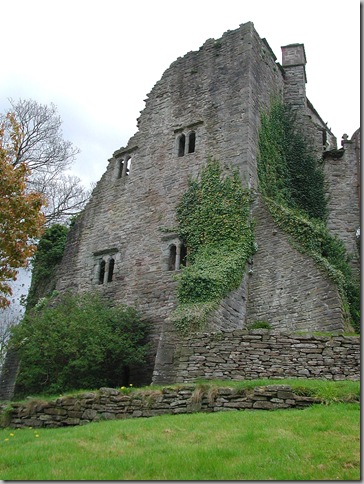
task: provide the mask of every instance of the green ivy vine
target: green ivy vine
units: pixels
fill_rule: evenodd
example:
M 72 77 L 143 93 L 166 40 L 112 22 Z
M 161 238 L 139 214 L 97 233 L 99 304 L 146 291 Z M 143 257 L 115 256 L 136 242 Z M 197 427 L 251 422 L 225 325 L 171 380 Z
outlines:
M 350 257 L 342 241 L 330 233 L 325 224 L 327 216 L 327 200 L 325 192 L 323 165 L 310 153 L 309 146 L 298 129 L 291 109 L 278 101 L 274 100 L 268 113 L 262 113 L 259 138 L 258 175 L 260 191 L 275 222 L 280 228 L 291 236 L 297 249 L 311 256 L 328 274 L 338 286 L 344 305 L 350 315 L 351 323 L 356 331 L 360 332 L 360 287 L 353 275 L 350 265 Z
M 243 277 L 247 260 L 254 252 L 254 241 L 253 226 L 250 216 L 250 207 L 251 199 L 249 191 L 243 187 L 237 170 L 223 169 L 219 162 L 210 159 L 202 170 L 198 179 L 190 179 L 188 189 L 177 207 L 178 235 L 188 248 L 188 264 L 178 276 L 178 306 L 171 317 L 179 331 L 185 334 L 194 330 L 202 330 L 210 313 L 228 293 L 239 286 Z

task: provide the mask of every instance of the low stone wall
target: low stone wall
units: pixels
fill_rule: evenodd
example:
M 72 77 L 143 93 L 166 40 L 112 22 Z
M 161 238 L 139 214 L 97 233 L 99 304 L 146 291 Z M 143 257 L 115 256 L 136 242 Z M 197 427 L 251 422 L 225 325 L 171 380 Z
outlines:
M 44 402 L 35 400 L 24 403 L 12 403 L 10 408 L 6 408 L 3 404 L 2 413 L 2 425 L 10 428 L 45 427 L 51 428 L 65 426 L 81 425 L 102 420 L 120 419 L 142 417 L 151 417 L 166 414 L 177 414 L 199 412 L 208 412 L 246 410 L 269 410 L 294 408 L 301 409 L 319 401 L 312 397 L 296 395 L 289 385 L 272 385 L 257 387 L 253 389 L 235 389 L 227 387 L 222 388 L 199 385 L 200 386 L 184 386 L 177 388 L 166 387 L 161 390 L 139 391 L 134 389 L 128 394 L 112 388 L 102 388 L 98 391 L 85 393 L 74 396 L 65 396 L 58 398 L 54 401 Z
M 356 336 L 320 336 L 287 334 L 274 331 L 260 329 L 251 331 L 243 330 L 236 330 L 227 332 L 203 334 L 195 334 L 185 339 L 181 339 L 174 354 L 175 374 L 175 382 L 190 382 L 199 379 L 214 379 L 247 380 L 263 378 L 322 378 L 330 380 L 360 380 L 360 338 Z

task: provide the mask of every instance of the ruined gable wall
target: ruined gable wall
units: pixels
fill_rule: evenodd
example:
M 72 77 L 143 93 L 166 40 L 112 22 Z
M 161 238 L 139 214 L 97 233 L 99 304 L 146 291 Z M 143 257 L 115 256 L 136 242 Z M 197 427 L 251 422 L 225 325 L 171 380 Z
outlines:
M 350 140 L 343 141 L 343 154 L 340 149 L 338 152 L 328 153 L 324 163 L 325 175 L 327 182 L 329 215 L 327 224 L 331 233 L 342 240 L 348 252 L 353 256 L 352 266 L 358 273 L 360 268 L 360 263 L 356 237 L 356 232 L 360 225 L 360 202 L 359 198 L 360 184 L 360 132 L 357 131 L 355 136 Z
M 174 331 L 168 317 L 176 302 L 176 284 L 173 271 L 168 271 L 169 246 L 176 238 L 175 234 L 162 233 L 161 228 L 173 229 L 176 223 L 175 208 L 188 185 L 188 177 L 197 175 L 209 156 L 239 167 L 244 184 L 257 185 L 256 165 L 257 145 L 261 110 L 268 107 L 273 95 L 282 96 L 285 83 L 281 69 L 277 68 L 274 56 L 256 32 L 252 23 L 246 23 L 236 30 L 227 32 L 218 40 L 210 39 L 196 52 L 191 52 L 176 60 L 165 72 L 149 94 L 138 122 L 138 131 L 129 141 L 127 146 L 116 151 L 83 214 L 70 235 L 57 288 L 62 291 L 70 287 L 77 291 L 96 289 L 103 293 L 113 302 L 134 305 L 151 321 L 151 338 L 153 342 L 148 369 L 149 376 L 156 357 L 155 374 L 156 380 L 173 381 L 173 348 L 176 343 Z M 292 265 L 296 263 L 297 254 L 288 243 L 286 253 L 272 243 L 271 235 L 264 232 L 266 224 L 271 228 L 266 214 L 255 213 L 261 228 L 256 232 L 260 249 L 255 258 L 255 268 L 259 261 L 263 279 L 250 284 L 248 296 L 252 298 L 247 320 L 267 319 L 271 322 L 268 312 L 273 313 L 273 325 L 288 326 L 289 307 L 296 312 L 293 323 L 305 328 L 310 315 L 315 314 L 311 328 L 317 329 L 317 322 L 332 320 L 332 327 L 342 327 L 342 316 L 338 296 L 309 258 L 300 258 L 304 283 L 299 269 L 292 276 Z M 224 302 L 211 321 L 214 329 L 223 328 L 233 319 L 233 327 L 243 327 L 246 323 L 247 282 Z M 98 285 L 98 263 L 109 252 L 116 261 L 112 282 Z M 272 287 L 271 272 L 277 269 L 277 259 L 283 257 L 279 273 L 285 281 L 285 291 L 292 305 L 276 304 L 279 288 Z M 193 130 L 196 135 L 195 151 L 178 157 L 178 139 L 183 133 L 187 136 Z M 130 175 L 120 176 L 121 160 L 125 160 L 131 158 Z M 263 302 L 266 318 L 256 309 L 260 298 Z M 327 289 L 329 293 L 328 300 L 321 301 L 321 296 Z M 270 289 L 273 294 L 266 299 L 263 292 Z M 231 308 L 238 314 L 231 319 Z M 294 300 L 292 294 L 298 296 L 299 304 Z
M 262 63 L 262 41 L 249 22 L 233 32 L 227 32 L 217 41 L 210 39 L 196 52 L 191 52 L 174 62 L 150 92 L 145 107 L 138 121 L 139 130 L 130 140 L 127 147 L 116 151 L 76 227 L 72 232 L 66 249 L 63 266 L 57 289 L 89 290 L 94 288 L 104 293 L 114 302 L 136 305 L 147 319 L 152 321 L 152 338 L 156 343 L 161 332 L 161 325 L 175 304 L 175 283 L 172 272 L 167 271 L 168 246 L 174 237 L 160 231 L 161 227 L 173 228 L 175 224 L 175 208 L 187 187 L 189 174 L 196 176 L 209 157 L 238 166 L 246 183 L 250 172 L 255 165 L 256 144 L 260 109 L 263 103 L 268 104 L 272 92 L 282 87 L 282 76 L 270 56 Z M 97 263 L 109 250 L 115 260 L 113 282 L 97 285 Z M 192 129 L 196 134 L 195 152 L 178 156 L 178 137 L 183 133 L 187 136 Z M 127 155 L 131 157 L 130 176 L 118 177 L 120 160 Z

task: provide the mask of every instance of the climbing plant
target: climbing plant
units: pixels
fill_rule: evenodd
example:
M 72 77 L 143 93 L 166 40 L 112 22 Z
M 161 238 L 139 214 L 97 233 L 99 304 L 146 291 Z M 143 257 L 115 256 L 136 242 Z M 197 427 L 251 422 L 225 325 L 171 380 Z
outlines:
M 348 313 L 350 313 L 351 323 L 356 331 L 360 331 L 360 292 L 359 283 L 355 280 L 349 263 L 350 257 L 345 248 L 343 242 L 329 232 L 325 223 L 327 215 L 327 200 L 325 195 L 324 176 L 323 169 L 310 153 L 309 146 L 297 126 L 291 110 L 278 101 L 274 101 L 269 112 L 262 114 L 259 139 L 258 174 L 260 191 L 274 220 L 280 228 L 290 235 L 299 250 L 310 255 L 320 266 L 324 268 L 337 285 Z
M 252 222 L 249 217 L 251 201 L 249 191 L 243 187 L 237 170 L 223 169 L 219 162 L 210 159 L 202 170 L 198 179 L 190 179 L 188 188 L 177 208 L 178 234 L 188 248 L 188 266 L 179 274 L 178 296 L 179 304 L 172 317 L 177 328 L 183 333 L 202 328 L 208 315 L 229 292 L 240 285 L 247 260 L 254 252 L 254 239 Z
M 310 217 L 325 220 L 327 216 L 327 197 L 325 192 L 323 167 L 319 160 L 313 155 L 309 145 L 301 131 L 297 126 L 294 112 L 291 107 L 276 100 L 272 102 L 270 111 L 261 115 L 261 128 L 259 138 L 258 176 L 261 190 L 263 194 L 291 208 L 301 210 Z

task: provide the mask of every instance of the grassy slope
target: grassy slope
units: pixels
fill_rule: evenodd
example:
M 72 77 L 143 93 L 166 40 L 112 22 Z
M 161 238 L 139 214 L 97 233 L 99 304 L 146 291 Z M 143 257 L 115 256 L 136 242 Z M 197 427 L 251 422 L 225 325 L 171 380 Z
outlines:
M 212 414 L 168 415 L 158 417 L 102 422 L 79 427 L 52 429 L 0 430 L 0 479 L 7 480 L 269 480 L 360 480 L 360 412 L 358 403 L 336 403 L 327 406 L 318 405 L 302 410 L 221 412 Z

